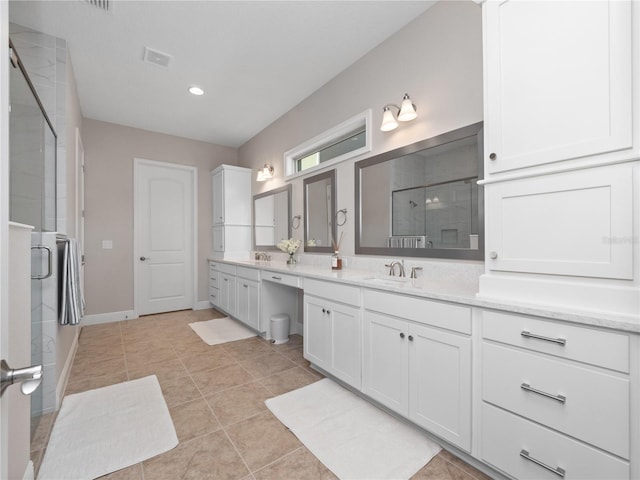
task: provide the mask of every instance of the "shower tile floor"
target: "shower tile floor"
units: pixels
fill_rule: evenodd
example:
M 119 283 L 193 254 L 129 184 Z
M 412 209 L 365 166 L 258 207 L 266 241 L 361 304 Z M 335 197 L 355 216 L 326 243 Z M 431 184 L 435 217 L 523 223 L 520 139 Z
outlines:
M 191 310 L 146 316 L 133 320 L 83 327 L 80 335 L 78 348 L 65 394 L 72 394 L 150 375 L 157 375 L 179 438 L 179 445 L 170 451 L 101 478 L 113 480 L 237 479 L 242 480 L 307 480 L 336 478 L 266 408 L 264 400 L 307 385 L 321 379 L 322 375 L 310 368 L 302 353 L 302 337 L 293 335 L 287 344 L 275 345 L 257 337 L 208 347 L 187 324 L 224 316 L 215 310 Z M 444 450 L 413 476 L 417 480 L 487 480 L 487 476 Z M 32 459 L 38 470 L 56 414 L 47 414 L 41 418 L 32 442 Z

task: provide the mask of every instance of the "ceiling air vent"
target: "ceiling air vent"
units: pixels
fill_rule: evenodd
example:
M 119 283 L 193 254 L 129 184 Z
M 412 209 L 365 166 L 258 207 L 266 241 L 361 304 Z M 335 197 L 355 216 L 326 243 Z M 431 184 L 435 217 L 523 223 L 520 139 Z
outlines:
M 111 0 L 84 0 L 88 3 L 100 9 L 108 12 L 110 9 L 112 2 Z
M 164 67 L 168 67 L 172 59 L 171 55 L 152 49 L 148 47 L 145 47 L 143 61 Z

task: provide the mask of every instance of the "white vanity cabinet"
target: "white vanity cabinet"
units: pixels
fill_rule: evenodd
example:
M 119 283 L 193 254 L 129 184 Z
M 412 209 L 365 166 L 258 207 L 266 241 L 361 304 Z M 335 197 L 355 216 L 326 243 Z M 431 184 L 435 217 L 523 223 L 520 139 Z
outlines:
M 216 306 L 225 313 L 231 316 L 236 316 L 236 309 L 237 305 L 236 296 L 236 266 L 223 263 L 217 263 L 216 268 L 218 271 L 218 302 Z
M 631 409 L 633 402 L 633 379 L 637 374 L 637 366 L 633 366 L 632 342 L 638 342 L 633 336 L 542 319 L 487 310 L 482 312 L 481 374 L 481 459 L 515 478 L 544 478 L 551 471 L 568 479 L 597 478 L 632 479 L 629 460 L 636 457 L 638 426 Z
M 209 300 L 211 304 L 216 308 L 219 304 L 219 271 L 217 267 L 218 263 L 210 261 L 209 264 Z
M 637 114 L 633 107 L 637 101 L 638 49 L 634 47 L 637 37 L 638 3 L 626 0 L 567 2 L 531 2 L 514 0 L 483 2 L 484 71 L 485 97 L 485 171 L 490 174 L 596 155 L 605 155 L 607 160 L 616 161 L 637 158 L 640 154 Z
M 466 451 L 471 451 L 471 311 L 469 307 L 365 289 L 363 295 L 364 312 L 363 327 L 363 379 L 362 392 L 424 428 Z
M 304 279 L 304 356 L 308 361 L 346 383 L 357 389 L 361 389 L 361 337 L 360 288 L 312 279 Z
M 236 278 L 237 305 L 236 318 L 250 327 L 256 330 L 261 330 L 260 319 L 260 296 L 261 292 L 260 275 L 260 270 L 251 268 L 241 267 L 237 267 Z
M 251 169 L 227 165 L 222 165 L 211 172 L 212 180 L 212 214 L 213 257 L 223 259 L 231 258 L 240 259 L 248 259 L 251 248 Z

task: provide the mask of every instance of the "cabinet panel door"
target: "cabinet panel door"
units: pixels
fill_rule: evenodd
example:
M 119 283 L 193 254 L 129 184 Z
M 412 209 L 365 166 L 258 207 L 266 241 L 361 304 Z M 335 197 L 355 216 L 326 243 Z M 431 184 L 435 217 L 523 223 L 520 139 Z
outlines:
M 304 300 L 304 333 L 303 337 L 304 351 L 304 357 L 310 362 L 322 368 L 327 368 L 328 360 L 328 342 L 329 320 L 326 314 L 326 309 L 322 300 L 305 295 Z
M 214 252 L 224 252 L 225 248 L 225 228 L 221 226 L 213 227 L 212 232 L 213 230 L 213 248 Z
M 471 450 L 471 338 L 421 326 L 410 325 L 409 358 L 409 418 L 419 425 L 467 451 Z
M 224 218 L 224 181 L 223 172 L 219 172 L 212 176 L 212 200 L 213 224 L 223 224 L 225 219 Z
M 246 308 L 247 311 L 245 319 L 245 323 L 256 330 L 260 330 L 260 283 L 253 281 L 242 280 L 238 288 L 238 311 L 241 307 L 240 298 L 240 289 L 244 290 L 243 291 L 242 295 L 246 302 L 247 307 Z
M 491 173 L 587 156 L 627 150 L 626 158 L 632 157 L 632 108 L 633 102 L 632 45 L 632 10 L 630 1 L 538 2 L 510 0 L 484 3 L 485 108 L 486 154 L 495 153 L 495 160 L 486 159 L 487 171 Z
M 382 404 L 403 415 L 408 415 L 408 324 L 395 318 L 365 311 L 363 324 L 364 330 L 364 354 L 362 391 Z
M 330 358 L 329 371 L 337 377 L 355 388 L 360 389 L 362 372 L 361 363 L 361 319 L 359 309 L 335 304 L 328 304 L 331 327 Z
M 531 178 L 486 186 L 487 207 L 491 214 L 488 224 L 488 267 L 492 270 L 622 279 L 633 279 L 633 167 L 620 165 Z

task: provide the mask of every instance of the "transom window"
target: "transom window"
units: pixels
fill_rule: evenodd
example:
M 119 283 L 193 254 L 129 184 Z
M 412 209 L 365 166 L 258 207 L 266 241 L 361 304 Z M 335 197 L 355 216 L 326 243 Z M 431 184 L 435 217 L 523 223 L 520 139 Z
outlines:
M 302 174 L 352 158 L 363 153 L 371 151 L 370 128 L 371 110 L 368 110 L 327 131 L 320 135 L 285 153 L 285 167 L 288 177 L 296 177 Z

